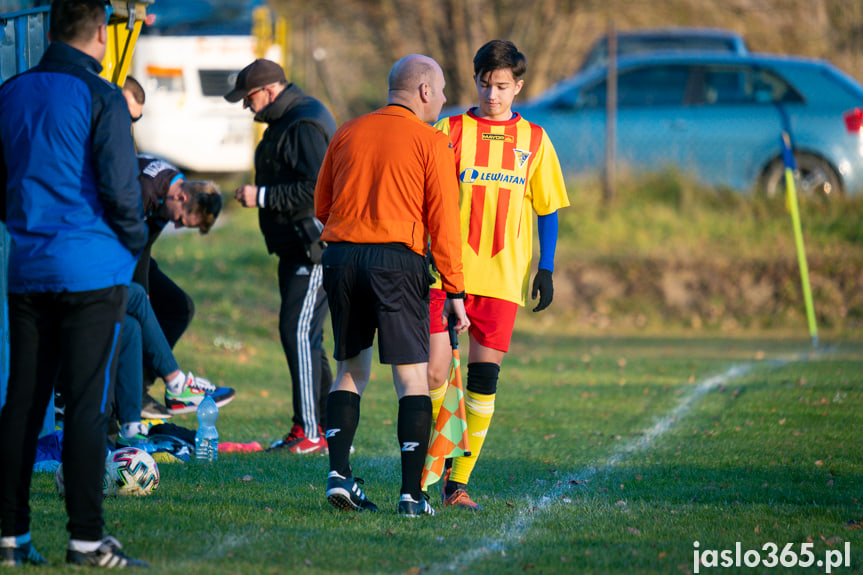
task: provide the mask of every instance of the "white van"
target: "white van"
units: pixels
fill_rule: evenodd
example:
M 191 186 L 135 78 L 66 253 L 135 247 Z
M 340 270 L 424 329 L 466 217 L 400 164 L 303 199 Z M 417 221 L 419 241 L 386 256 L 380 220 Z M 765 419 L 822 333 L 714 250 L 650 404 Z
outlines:
M 229 104 L 222 96 L 232 89 L 237 73 L 256 58 L 256 38 L 252 35 L 253 9 L 266 6 L 265 0 L 158 0 L 148 8 L 148 19 L 137 41 L 130 72 L 143 86 L 146 96 L 142 122 L 134 123 L 134 135 L 139 151 L 160 157 L 188 171 L 208 173 L 246 172 L 252 170 L 254 147 L 254 124 L 251 113 L 239 104 Z M 279 63 L 281 59 L 279 47 L 273 46 L 265 56 Z

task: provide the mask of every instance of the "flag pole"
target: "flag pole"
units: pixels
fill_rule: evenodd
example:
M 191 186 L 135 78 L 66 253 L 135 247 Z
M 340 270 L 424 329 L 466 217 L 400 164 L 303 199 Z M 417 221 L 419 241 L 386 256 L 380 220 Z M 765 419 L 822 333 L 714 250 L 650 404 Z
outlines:
M 803 294 L 810 336 L 813 347 L 818 347 L 818 337 L 816 321 L 810 285 L 807 260 L 804 246 L 794 174 L 796 167 L 795 159 L 791 150 L 791 143 L 789 133 L 783 130 L 781 139 L 783 158 L 785 168 L 785 178 L 788 207 L 791 213 Z
M 452 350 L 452 358 L 446 392 L 430 439 L 421 480 L 422 489 L 426 491 L 429 485 L 433 484 L 444 476 L 445 459 L 470 455 L 469 438 L 468 434 L 458 346 L 458 337 L 455 331 L 457 320 L 456 315 L 449 315 L 448 320 L 448 328 Z

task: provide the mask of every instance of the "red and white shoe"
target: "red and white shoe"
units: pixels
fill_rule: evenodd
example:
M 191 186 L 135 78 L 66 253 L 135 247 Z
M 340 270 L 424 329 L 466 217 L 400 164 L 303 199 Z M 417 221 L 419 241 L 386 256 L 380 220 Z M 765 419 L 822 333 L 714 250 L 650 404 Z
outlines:
M 294 425 L 289 433 L 284 439 L 274 442 L 267 451 L 276 451 L 297 454 L 326 453 L 328 447 L 326 439 L 320 434 L 318 438 L 312 439 L 308 438 L 305 434 L 303 428 L 298 425 Z

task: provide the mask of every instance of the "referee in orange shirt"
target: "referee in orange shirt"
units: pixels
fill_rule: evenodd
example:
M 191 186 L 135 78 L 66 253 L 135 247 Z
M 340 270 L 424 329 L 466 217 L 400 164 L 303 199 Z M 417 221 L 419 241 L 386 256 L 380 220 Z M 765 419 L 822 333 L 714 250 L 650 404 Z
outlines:
M 380 363 L 392 365 L 393 382 L 399 399 L 398 435 L 401 451 L 402 482 L 398 513 L 410 517 L 435 514 L 421 490 L 421 478 L 431 426 L 432 407 L 428 389 L 429 327 L 429 275 L 425 254 L 428 237 L 446 296 L 444 313 L 456 313 L 458 333 L 464 332 L 470 324 L 465 314 L 455 159 L 448 137 L 428 124 L 436 121 L 446 99 L 443 92 L 445 83 L 441 68 L 433 59 L 420 55 L 407 55 L 394 65 L 388 77 L 388 106 L 344 124 L 333 136 L 319 174 L 315 194 L 316 217 L 325 224 L 321 237 L 329 244 L 323 255 L 324 287 L 328 296 L 334 334 L 337 375 L 327 400 L 327 436 L 330 466 L 326 495 L 331 505 L 348 510 L 378 510 L 359 487 L 362 480 L 354 478 L 348 455 L 358 426 L 360 400 L 370 376 L 373 341 L 377 330 Z

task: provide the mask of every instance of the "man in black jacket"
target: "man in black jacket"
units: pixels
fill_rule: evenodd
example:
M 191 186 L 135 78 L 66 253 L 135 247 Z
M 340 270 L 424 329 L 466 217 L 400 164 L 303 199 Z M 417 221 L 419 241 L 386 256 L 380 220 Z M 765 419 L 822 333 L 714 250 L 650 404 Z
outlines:
M 322 283 L 320 224 L 314 217 L 314 191 L 319 170 L 336 125 L 333 117 L 321 102 L 303 93 L 298 86 L 287 82 L 281 65 L 260 58 L 239 72 L 234 89 L 224 97 L 230 102 L 241 102 L 255 114 L 254 120 L 268 125 L 255 152 L 255 184 L 240 185 L 234 196 L 245 207 L 259 207 L 259 223 L 269 252 L 279 256 L 278 276 L 281 299 L 279 329 L 293 384 L 293 427 L 285 438 L 274 443 L 271 449 L 299 454 L 322 452 L 327 446 L 323 433 L 326 398 L 332 382 L 331 369 L 322 345 L 324 323 L 328 306 Z

